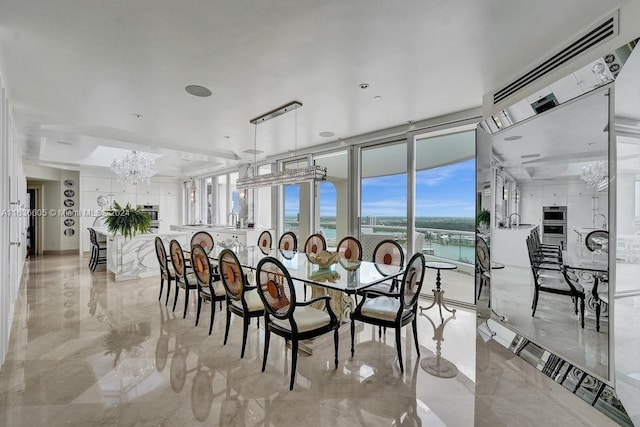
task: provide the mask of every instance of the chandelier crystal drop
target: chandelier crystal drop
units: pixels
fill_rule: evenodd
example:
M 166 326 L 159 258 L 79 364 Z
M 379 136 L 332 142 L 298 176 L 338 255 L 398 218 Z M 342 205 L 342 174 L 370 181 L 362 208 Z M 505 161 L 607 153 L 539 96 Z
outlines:
M 148 158 L 141 152 L 133 150 L 124 156 L 114 158 L 110 168 L 116 175 L 118 181 L 124 181 L 136 185 L 140 182 L 148 184 L 153 176 L 156 175 L 157 171 L 154 160 Z
M 598 189 L 606 185 L 608 180 L 608 170 L 607 163 L 602 160 L 598 161 L 592 162 L 582 168 L 582 172 L 580 178 L 587 183 L 588 188 L 594 188 Z

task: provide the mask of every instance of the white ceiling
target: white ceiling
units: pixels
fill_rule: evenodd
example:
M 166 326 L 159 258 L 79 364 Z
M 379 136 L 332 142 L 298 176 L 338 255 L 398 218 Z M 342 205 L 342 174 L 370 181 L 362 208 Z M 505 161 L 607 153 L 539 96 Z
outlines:
M 358 0 L 342 1 L 293 0 L 285 1 L 202 1 L 58 0 L 54 1 L 0 0 L 0 63 L 13 108 L 14 121 L 27 158 L 68 167 L 85 165 L 95 147 L 102 146 L 159 153 L 158 165 L 165 175 L 197 174 L 253 160 L 253 155 L 242 152 L 254 147 L 254 129 L 249 120 L 294 99 L 305 105 L 298 110 L 297 147 L 301 148 L 480 106 L 483 95 L 517 74 L 626 1 L 594 0 L 542 0 L 534 2 L 486 0 L 481 2 L 416 0 L 403 2 Z M 294 149 L 295 115 L 290 113 L 257 126 L 257 148 L 264 152 L 258 159 Z M 184 87 L 191 84 L 206 85 L 214 94 L 208 98 L 197 98 L 185 93 Z M 325 139 L 318 134 L 327 130 L 336 135 Z M 357 86 L 365 81 L 370 87 L 364 90 Z

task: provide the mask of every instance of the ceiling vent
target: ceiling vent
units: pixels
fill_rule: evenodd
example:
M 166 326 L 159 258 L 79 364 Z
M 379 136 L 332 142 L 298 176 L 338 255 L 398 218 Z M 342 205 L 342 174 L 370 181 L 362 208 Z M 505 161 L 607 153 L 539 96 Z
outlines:
M 582 54 L 586 51 L 595 47 L 613 38 L 618 35 L 618 15 L 616 14 L 607 18 L 601 23 L 573 42 L 559 52 L 549 58 L 542 63 L 501 89 L 497 90 L 493 95 L 493 104 L 494 106 L 541 78 L 547 75 L 571 60 Z

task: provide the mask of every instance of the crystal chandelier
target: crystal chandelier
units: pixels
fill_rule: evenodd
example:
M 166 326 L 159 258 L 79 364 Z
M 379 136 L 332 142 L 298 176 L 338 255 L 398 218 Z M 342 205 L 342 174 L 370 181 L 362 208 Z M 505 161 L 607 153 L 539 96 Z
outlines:
M 133 150 L 124 156 L 114 159 L 111 165 L 111 169 L 117 176 L 118 181 L 124 181 L 136 185 L 140 182 L 148 184 L 150 180 L 157 172 L 154 160 L 148 158 L 141 152 Z
M 588 187 L 598 190 L 605 188 L 608 184 L 608 170 L 607 163 L 602 160 L 592 162 L 582 168 L 582 172 L 580 178 L 585 181 Z
M 254 166 L 253 171 L 249 168 L 246 176 L 242 177 L 236 181 L 236 189 L 243 190 L 268 186 L 290 184 L 320 180 L 326 180 L 327 168 L 322 166 L 314 165 L 301 168 L 291 169 L 287 169 L 266 174 L 257 174 L 257 162 L 255 157 L 257 140 L 257 125 L 261 123 L 290 111 L 295 110 L 302 106 L 301 102 L 294 101 L 253 119 L 249 122 L 255 125 L 254 140 Z M 295 139 L 294 158 L 297 153 L 297 112 L 296 110 L 295 120 Z

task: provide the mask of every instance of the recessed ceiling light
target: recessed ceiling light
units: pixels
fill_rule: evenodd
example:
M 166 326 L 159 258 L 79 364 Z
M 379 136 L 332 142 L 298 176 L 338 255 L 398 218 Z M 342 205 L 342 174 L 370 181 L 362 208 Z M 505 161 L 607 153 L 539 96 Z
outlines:
M 331 137 L 335 136 L 335 133 L 328 131 L 324 131 L 319 133 L 319 136 L 324 137 Z
M 359 88 L 362 89 L 366 89 L 370 86 L 369 85 L 368 83 L 361 83 L 360 85 L 359 83 Z
M 383 98 L 379 95 L 378 95 L 374 96 L 375 101 L 376 100 L 379 100 Z
M 528 154 L 526 155 L 521 155 L 522 160 L 523 159 L 536 158 L 540 157 L 540 154 Z
M 208 97 L 212 95 L 212 91 L 207 88 L 203 86 L 197 85 L 189 85 L 185 87 L 185 89 L 188 93 L 194 96 L 201 97 Z
M 260 150 L 248 149 L 246 150 L 245 150 L 242 152 L 249 154 L 260 154 L 264 152 Z
M 65 145 L 69 145 L 69 146 L 73 144 L 71 142 L 63 141 L 57 141 L 58 144 Z
M 506 137 L 503 139 L 506 141 L 515 141 L 520 139 L 523 137 L 520 135 L 516 135 L 512 136 Z
M 224 139 L 229 140 L 231 137 L 227 135 L 226 136 L 225 134 Z
M 591 146 L 595 145 L 595 142 L 589 142 L 588 145 Z
M 137 118 L 141 118 L 143 115 L 140 113 L 133 113 L 132 115 Z

